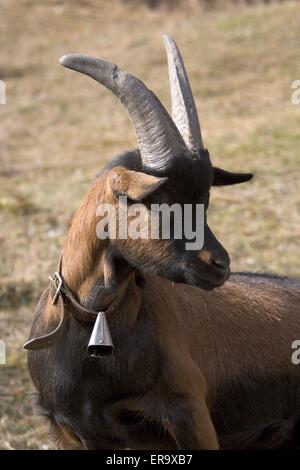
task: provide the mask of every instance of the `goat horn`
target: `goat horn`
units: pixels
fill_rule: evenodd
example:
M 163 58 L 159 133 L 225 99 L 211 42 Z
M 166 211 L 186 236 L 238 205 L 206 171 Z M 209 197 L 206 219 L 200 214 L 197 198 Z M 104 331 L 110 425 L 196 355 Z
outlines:
M 163 173 L 175 164 L 175 160 L 188 154 L 187 148 L 176 126 L 168 113 L 155 95 L 138 79 L 127 72 L 121 70 L 115 65 L 104 60 L 77 54 L 63 56 L 60 60 L 60 64 L 66 67 L 85 74 L 91 77 L 111 91 L 114 95 L 118 97 L 125 107 L 133 124 L 135 130 L 143 164 L 147 168 Z
M 199 150 L 204 148 L 201 134 L 201 130 L 198 116 L 193 96 L 186 71 L 184 65 L 181 55 L 174 41 L 166 35 L 164 35 L 163 39 L 167 54 L 170 84 L 172 107 L 172 117 L 187 146 L 191 151 L 198 152 Z

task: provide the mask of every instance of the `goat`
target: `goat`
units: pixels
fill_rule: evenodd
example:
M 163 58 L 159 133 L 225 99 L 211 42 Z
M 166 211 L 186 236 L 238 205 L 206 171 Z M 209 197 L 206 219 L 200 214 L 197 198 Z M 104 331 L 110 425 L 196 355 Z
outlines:
M 96 236 L 97 222 L 96 209 L 100 203 L 110 203 L 119 211 L 119 195 L 127 196 L 130 203 L 141 200 L 147 208 L 153 202 L 204 204 L 207 210 L 210 186 L 235 184 L 251 180 L 252 174 L 232 173 L 212 166 L 209 154 L 204 147 L 194 100 L 181 56 L 173 40 L 165 35 L 172 97 L 172 119 L 157 97 L 138 79 L 109 62 L 81 55 L 68 55 L 61 59 L 61 65 L 88 75 L 103 85 L 122 101 L 135 128 L 139 150 L 129 151 L 115 158 L 102 172 L 76 212 L 64 245 L 59 272 L 40 298 L 28 342 L 28 368 L 37 391 L 38 410 L 50 422 L 59 448 L 108 449 L 164 449 L 277 448 L 297 445 L 298 410 L 300 405 L 300 369 L 291 362 L 291 343 L 300 337 L 299 281 L 275 276 L 243 273 L 230 275 L 229 256 L 210 230 L 205 216 L 204 245 L 199 251 L 185 249 L 185 240 L 110 238 L 103 240 Z M 105 312 L 115 347 L 114 354 L 99 358 L 87 355 L 87 347 L 97 311 Z

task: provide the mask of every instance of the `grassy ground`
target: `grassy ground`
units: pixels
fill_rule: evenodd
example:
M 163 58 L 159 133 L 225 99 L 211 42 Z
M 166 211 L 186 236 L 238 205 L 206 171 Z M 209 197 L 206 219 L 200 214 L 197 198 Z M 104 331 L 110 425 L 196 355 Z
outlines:
M 65 53 L 80 52 L 107 58 L 140 77 L 169 105 L 168 76 L 161 34 L 165 32 L 173 36 L 180 46 L 189 72 L 205 134 L 205 141 L 216 163 L 232 170 L 252 171 L 257 175 L 252 183 L 241 187 L 214 190 L 209 217 L 213 228 L 231 254 L 233 269 L 277 272 L 300 276 L 299 242 L 300 238 L 300 198 L 298 186 L 300 173 L 300 107 L 291 104 L 291 82 L 300 78 L 299 47 L 299 31 L 300 13 L 299 3 L 290 1 L 280 5 L 246 7 L 238 6 L 206 11 L 199 8 L 168 12 L 101 0 L 60 1 L 56 0 L 1 0 L 0 32 L 1 38 L 0 79 L 5 80 L 7 88 L 7 105 L 0 105 L 0 132 L 0 338 L 7 342 L 7 366 L 0 366 L 0 448 L 46 448 L 51 445 L 43 435 L 43 423 L 31 414 L 28 393 L 32 388 L 26 369 L 26 356 L 21 347 L 27 336 L 36 301 L 42 288 L 47 284 L 47 274 L 55 268 L 70 218 L 97 172 L 115 153 L 135 145 L 134 134 L 125 111 L 110 94 L 86 77 L 74 74 L 58 65 L 58 58 Z

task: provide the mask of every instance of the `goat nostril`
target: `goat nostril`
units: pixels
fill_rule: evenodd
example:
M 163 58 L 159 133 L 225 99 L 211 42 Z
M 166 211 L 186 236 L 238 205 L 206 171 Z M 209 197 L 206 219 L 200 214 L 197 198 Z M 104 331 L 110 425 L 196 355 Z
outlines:
M 226 263 L 227 262 L 225 262 L 219 258 L 216 258 L 212 260 L 212 264 L 219 269 L 225 271 L 229 268 L 228 267 Z

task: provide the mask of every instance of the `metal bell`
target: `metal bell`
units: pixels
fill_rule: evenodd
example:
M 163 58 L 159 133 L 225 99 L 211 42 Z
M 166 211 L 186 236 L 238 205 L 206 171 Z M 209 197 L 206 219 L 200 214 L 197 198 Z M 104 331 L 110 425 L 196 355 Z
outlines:
M 94 357 L 104 357 L 113 355 L 114 348 L 108 324 L 104 312 L 99 312 L 96 319 L 95 323 L 88 346 L 87 351 L 88 355 Z

